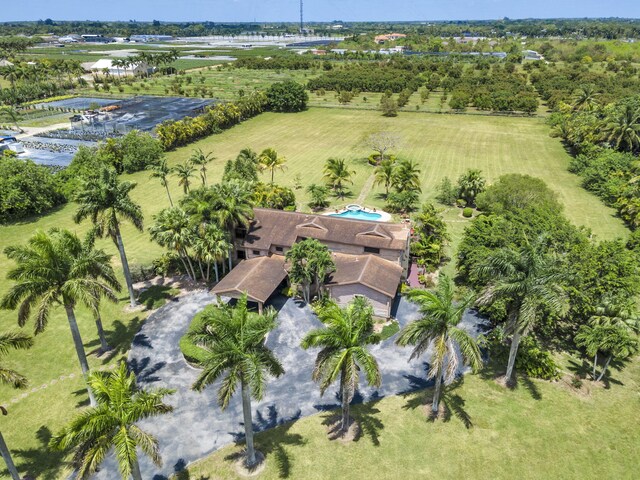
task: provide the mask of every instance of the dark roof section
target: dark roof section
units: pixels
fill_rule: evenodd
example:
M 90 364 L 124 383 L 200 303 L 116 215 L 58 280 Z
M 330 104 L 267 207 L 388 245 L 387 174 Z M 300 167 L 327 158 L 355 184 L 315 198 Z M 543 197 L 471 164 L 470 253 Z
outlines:
M 211 290 L 212 294 L 237 298 L 246 293 L 250 301 L 265 303 L 287 274 L 284 268 L 285 260 L 284 256 L 275 255 L 270 257 L 264 256 L 241 261 L 238 265 Z
M 362 284 L 391 298 L 395 297 L 401 278 L 404 269 L 396 263 L 386 260 L 374 255 L 356 255 L 332 254 L 336 265 L 336 271 L 329 276 L 327 283 L 328 287 L 353 284 Z
M 255 218 L 243 243 L 243 247 L 265 250 L 269 249 L 272 245 L 285 246 L 291 246 L 300 238 L 314 238 L 322 241 L 376 248 L 404 251 L 410 231 L 407 225 L 357 220 L 328 216 L 259 208 L 254 208 Z

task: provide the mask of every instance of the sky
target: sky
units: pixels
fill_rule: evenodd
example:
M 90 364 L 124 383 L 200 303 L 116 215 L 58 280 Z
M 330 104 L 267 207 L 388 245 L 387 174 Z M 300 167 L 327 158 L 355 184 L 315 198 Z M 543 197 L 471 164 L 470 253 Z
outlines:
M 330 21 L 334 20 L 353 21 L 413 21 L 518 18 L 540 18 L 615 17 L 640 18 L 640 0 L 405 0 L 304 0 L 305 19 L 309 21 Z M 299 17 L 299 0 L 36 0 L 14 0 L 13 7 L 0 9 L 0 21 L 35 20 L 50 18 L 56 20 L 85 20 L 192 21 L 237 22 L 297 21 Z

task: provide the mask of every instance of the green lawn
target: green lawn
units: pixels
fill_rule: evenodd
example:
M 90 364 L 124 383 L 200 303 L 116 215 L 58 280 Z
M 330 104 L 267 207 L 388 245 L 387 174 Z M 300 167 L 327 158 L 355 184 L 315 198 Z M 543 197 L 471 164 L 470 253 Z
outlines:
M 355 172 L 352 198 L 332 201 L 334 206 L 354 201 L 373 170 L 364 159 L 370 153 L 364 142 L 369 134 L 384 130 L 397 132 L 403 142 L 397 153 L 421 163 L 424 199 L 433 199 L 435 187 L 445 175 L 454 179 L 467 168 L 481 168 L 491 181 L 508 172 L 527 173 L 544 179 L 564 203 L 568 217 L 577 224 L 589 226 L 601 239 L 625 235 L 626 230 L 611 210 L 579 186 L 579 179 L 566 171 L 569 158 L 558 141 L 548 136 L 548 128 L 541 119 L 402 113 L 396 118 L 385 118 L 373 111 L 313 108 L 300 114 L 264 114 L 229 130 L 168 154 L 170 165 L 186 160 L 194 147 L 212 151 L 217 158 L 209 167 L 210 183 L 220 179 L 225 161 L 247 146 L 259 151 L 266 147 L 274 147 L 288 159 L 288 169 L 275 175 L 275 182 L 293 186 L 295 177 L 300 174 L 303 185 L 322 182 L 322 167 L 328 157 L 344 157 Z M 18 465 L 26 466 L 29 473 L 44 473 L 43 478 L 56 478 L 62 471 L 58 455 L 46 452 L 42 443 L 47 431 L 55 431 L 74 414 L 76 405 L 87 400 L 79 379 L 79 369 L 66 319 L 62 311 L 58 310 L 51 316 L 47 331 L 38 337 L 32 350 L 11 354 L 4 363 L 24 373 L 31 381 L 30 389 L 23 392 L 0 387 L 0 398 L 10 413 L 1 420 L 0 427 L 10 448 L 15 451 Z M 104 306 L 103 318 L 110 342 L 117 348 L 111 360 L 89 356 L 93 367 L 109 368 L 125 353 L 147 312 L 125 313 L 126 295 L 123 291 L 119 304 Z M 43 217 L 0 228 L 0 248 L 24 242 L 38 228 L 64 227 L 82 233 L 88 230 L 89 224 L 75 225 L 71 219 L 76 207 L 70 204 Z M 495 390 L 482 388 L 469 390 L 469 403 L 473 395 L 486 396 L 491 408 L 487 415 L 472 411 L 476 427 L 471 433 L 463 431 L 459 438 L 468 439 L 470 434 L 482 436 L 484 421 L 507 423 L 523 415 L 524 426 L 530 421 L 526 415 L 540 408 L 552 408 L 556 396 L 549 392 L 549 401 L 520 405 L 520 401 L 509 403 L 511 411 L 508 416 L 495 418 Z M 169 205 L 164 189 L 145 172 L 124 176 L 139 183 L 131 196 L 141 204 L 147 227 L 152 221 L 152 215 Z M 151 243 L 147 234 L 140 234 L 127 224 L 122 233 L 131 264 L 148 264 L 162 252 L 161 248 Z M 88 353 L 99 344 L 91 316 L 80 308 L 78 320 Z M 467 221 L 460 218 L 458 209 L 452 209 L 445 214 L 453 235 L 452 248 L 457 244 Z M 396 435 L 387 420 L 402 410 L 402 399 L 389 399 L 384 409 L 385 434 Z M 607 428 L 625 430 L 630 424 L 623 414 L 612 418 L 616 408 L 610 408 Z M 376 188 L 365 194 L 362 203 L 369 206 L 383 207 L 382 189 Z M 0 310 L 0 327 L 3 331 L 16 327 L 17 313 Z M 13 265 L 0 254 L 0 295 L 5 294 L 9 286 L 3 275 Z M 460 458 L 437 449 L 434 444 L 423 457 Z M 110 241 L 104 240 L 99 244 L 114 255 L 114 263 L 119 267 L 116 249 Z M 585 441 L 582 448 L 602 448 L 604 438 L 597 436 L 597 441 Z M 161 303 L 166 292 L 154 292 L 149 301 L 154 307 Z M 409 415 L 399 427 L 424 428 Z M 308 199 L 304 189 L 295 191 L 303 210 Z M 400 452 L 392 449 L 384 468 L 394 468 L 393 461 Z M 175 200 L 181 194 L 175 179 L 169 183 Z M 499 430 L 491 436 L 506 442 L 507 430 Z M 584 415 L 591 426 L 597 422 L 595 414 Z M 340 453 L 325 452 L 326 458 L 340 459 Z M 309 464 L 313 459 L 303 460 L 299 455 L 296 465 Z M 571 448 L 570 442 L 563 436 L 563 448 Z M 482 461 L 477 457 L 463 460 L 472 463 Z M 613 449 L 614 459 L 625 451 Z M 558 419 L 544 417 L 546 421 L 556 424 Z M 579 400 L 572 400 L 578 409 L 583 407 Z M 568 417 L 579 414 L 564 409 Z M 620 394 L 633 395 L 626 387 Z M 325 472 L 318 466 L 316 476 Z M 356 462 L 364 452 L 349 461 Z M 420 440 L 430 441 L 427 434 Z M 453 461 L 455 468 L 462 460 Z M 514 465 L 504 472 L 513 472 Z
M 266 469 L 257 478 L 264 480 L 284 478 L 314 480 L 331 478 L 370 479 L 520 479 L 527 480 L 550 479 L 577 480 L 601 478 L 630 480 L 637 477 L 637 464 L 640 459 L 640 421 L 638 402 L 640 363 L 636 362 L 628 370 L 614 374 L 610 390 L 595 386 L 590 394 L 575 393 L 564 382 L 522 381 L 516 390 L 510 391 L 488 378 L 466 376 L 463 384 L 446 393 L 447 404 L 455 407 L 448 421 L 428 422 L 423 405 L 430 399 L 431 389 L 404 396 L 390 397 L 377 402 L 355 407 L 352 414 L 364 427 L 361 437 L 350 443 L 328 439 L 325 423 L 335 412 L 322 413 L 257 434 L 256 447 L 266 454 Z M 242 447 L 228 446 L 191 466 L 188 471 L 177 476 L 177 480 L 230 479 L 241 478 L 236 474 L 232 460 Z

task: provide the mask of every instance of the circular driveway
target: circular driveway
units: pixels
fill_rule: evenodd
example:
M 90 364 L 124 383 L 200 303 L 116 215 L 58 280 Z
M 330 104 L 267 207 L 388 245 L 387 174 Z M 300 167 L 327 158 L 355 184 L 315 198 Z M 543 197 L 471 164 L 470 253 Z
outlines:
M 211 385 L 200 394 L 190 389 L 199 372 L 186 363 L 179 349 L 179 341 L 195 315 L 205 307 L 215 301 L 215 297 L 207 292 L 197 292 L 170 302 L 151 315 L 134 338 L 129 357 L 130 368 L 137 374 L 139 384 L 146 388 L 166 387 L 177 390 L 166 402 L 174 406 L 172 413 L 140 422 L 140 427 L 158 438 L 163 465 L 160 469 L 143 456 L 139 457 L 143 478 L 158 480 L 168 477 L 191 462 L 243 437 L 242 408 L 240 396 L 236 395 L 224 412 L 218 406 L 216 397 L 218 384 Z M 279 378 L 270 380 L 263 401 L 253 403 L 255 429 L 262 430 L 321 411 L 339 407 L 337 386 L 321 398 L 317 385 L 310 380 L 317 350 L 305 351 L 299 347 L 301 339 L 309 330 L 322 326 L 309 307 L 295 300 L 277 296 L 269 303 L 279 311 L 278 326 L 268 335 L 267 344 L 284 365 L 285 374 Z M 382 386 L 376 389 L 361 385 L 359 398 L 366 401 L 389 395 L 404 393 L 427 386 L 425 375 L 429 353 L 420 359 L 408 362 L 410 350 L 397 347 L 392 338 L 370 348 L 379 363 L 382 376 Z M 418 317 L 417 307 L 401 298 L 396 315 L 401 326 Z M 117 471 L 115 460 L 111 455 L 95 478 L 112 479 Z M 483 321 L 469 312 L 463 320 L 463 327 L 475 334 Z

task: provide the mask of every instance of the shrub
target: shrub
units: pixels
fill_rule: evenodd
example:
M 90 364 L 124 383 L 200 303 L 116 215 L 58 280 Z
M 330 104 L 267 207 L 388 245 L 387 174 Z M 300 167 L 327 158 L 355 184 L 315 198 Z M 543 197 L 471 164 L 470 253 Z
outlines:
M 458 198 L 455 203 L 456 203 L 456 206 L 462 208 L 466 206 L 467 202 L 463 199 Z
M 281 186 L 276 184 L 266 184 L 262 182 L 255 184 L 253 196 L 254 203 L 256 207 L 268 208 L 291 211 L 295 211 L 296 201 L 294 192 L 290 188 Z
M 292 81 L 278 82 L 271 85 L 266 93 L 269 108 L 273 111 L 280 112 L 298 112 L 305 109 L 308 99 L 308 95 L 304 87 L 296 82 Z
M 30 160 L 16 159 L 6 155 L 0 155 L 0 223 L 21 219 L 31 215 L 40 214 L 66 202 L 66 198 L 63 192 L 61 178 L 53 173 L 51 168 L 35 164 Z
M 456 204 L 457 196 L 457 191 L 448 177 L 444 177 L 440 183 L 437 188 L 437 192 L 436 200 L 444 205 L 452 205 Z
M 193 343 L 188 337 L 188 333 L 195 330 L 201 326 L 206 311 L 217 307 L 214 305 L 209 305 L 194 317 L 189 327 L 187 334 L 182 336 L 179 342 L 180 349 L 186 361 L 199 366 L 206 357 L 206 350 Z
M 463 217 L 467 218 L 471 218 L 473 215 L 473 209 L 469 207 L 465 207 L 463 210 Z
M 530 335 L 522 338 L 519 346 L 515 364 L 516 370 L 528 376 L 547 380 L 551 380 L 559 378 L 559 370 L 550 353 L 542 348 L 534 337 Z M 501 365 L 507 363 L 510 347 L 509 342 L 502 327 L 497 327 L 486 335 L 480 335 L 479 340 L 480 346 L 487 349 L 491 358 Z

